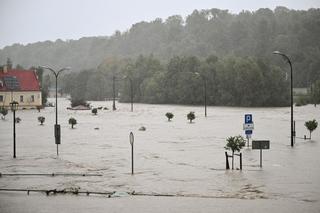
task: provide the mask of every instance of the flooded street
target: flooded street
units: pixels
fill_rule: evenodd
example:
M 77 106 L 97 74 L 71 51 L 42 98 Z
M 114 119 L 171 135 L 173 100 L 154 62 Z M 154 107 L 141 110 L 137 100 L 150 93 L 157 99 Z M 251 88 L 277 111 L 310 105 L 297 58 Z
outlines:
M 112 112 L 112 102 L 90 102 L 95 107 L 108 107 L 110 110 L 99 110 L 95 117 L 90 111 L 74 111 L 65 109 L 69 106 L 69 101 L 61 98 L 59 102 L 59 120 L 62 137 L 57 158 L 53 127 L 55 120 L 55 108 L 47 108 L 39 112 L 35 110 L 19 110 L 15 114 L 23 120 L 16 125 L 17 143 L 17 159 L 12 159 L 12 113 L 7 114 L 6 121 L 0 120 L 0 170 L 1 174 L 16 173 L 65 173 L 98 174 L 103 176 L 9 176 L 3 175 L 0 179 L 0 188 L 31 189 L 77 189 L 83 191 L 99 191 L 134 192 L 148 194 L 166 194 L 199 198 L 203 197 L 266 200 L 273 202 L 285 200 L 284 205 L 295 201 L 314 210 L 320 209 L 320 168 L 319 164 L 320 148 L 320 135 L 319 126 L 312 134 L 312 140 L 304 140 L 302 136 L 310 134 L 304 126 L 304 122 L 313 119 L 320 121 L 320 107 L 311 105 L 294 108 L 297 136 L 294 149 L 290 147 L 290 108 L 247 108 L 225 107 L 208 107 L 208 117 L 204 118 L 204 107 L 198 106 L 157 105 L 134 104 L 134 112 L 130 112 L 130 104 L 116 103 L 117 110 Z M 244 135 L 242 127 L 246 113 L 252 114 L 255 127 L 252 138 L 259 140 L 270 140 L 270 150 L 263 150 L 263 168 L 258 167 L 260 151 L 245 147 L 242 151 L 243 155 L 243 170 L 225 170 L 225 147 L 227 136 Z M 134 145 L 135 175 L 131 175 L 131 149 L 129 141 L 129 134 L 132 130 L 135 138 Z M 196 119 L 190 124 L 185 116 L 191 111 L 195 111 Z M 69 117 L 74 117 L 78 123 L 73 130 L 68 123 Z M 171 122 L 166 121 L 165 112 L 171 112 L 175 115 Z M 43 116 L 47 119 L 42 127 L 37 120 L 37 116 Z M 15 199 L 13 195 L 5 197 L 1 191 L 0 199 L 6 200 Z M 239 168 L 239 160 L 235 158 L 235 167 Z M 17 193 L 16 197 L 27 196 L 23 193 Z M 146 131 L 138 131 L 141 126 L 146 127 Z

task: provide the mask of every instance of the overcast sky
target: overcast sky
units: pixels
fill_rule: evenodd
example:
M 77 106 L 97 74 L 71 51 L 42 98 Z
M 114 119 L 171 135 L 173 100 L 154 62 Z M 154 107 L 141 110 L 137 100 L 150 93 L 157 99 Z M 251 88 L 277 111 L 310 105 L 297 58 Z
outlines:
M 243 10 L 248 10 L 252 11 L 261 8 L 268 8 L 273 9 L 277 6 L 285 6 L 290 9 L 299 9 L 320 8 L 320 0 L 160 0 L 156 1 L 148 0 L 0 0 L 0 48 L 15 43 L 25 44 L 40 41 L 50 40 L 54 41 L 59 38 L 64 39 L 77 39 L 86 36 L 112 35 L 117 30 L 124 31 L 130 28 L 132 24 L 142 21 L 151 21 L 158 17 L 165 19 L 169 16 L 178 14 L 184 17 L 189 14 L 195 9 L 209 9 L 214 8 L 227 9 L 233 13 L 238 13 Z

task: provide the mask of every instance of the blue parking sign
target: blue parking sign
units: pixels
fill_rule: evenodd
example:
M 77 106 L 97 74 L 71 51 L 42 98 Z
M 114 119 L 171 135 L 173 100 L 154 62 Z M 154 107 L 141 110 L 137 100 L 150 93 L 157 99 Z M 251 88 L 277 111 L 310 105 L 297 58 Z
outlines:
M 252 120 L 252 114 L 245 114 L 245 124 L 252 123 L 253 123 Z

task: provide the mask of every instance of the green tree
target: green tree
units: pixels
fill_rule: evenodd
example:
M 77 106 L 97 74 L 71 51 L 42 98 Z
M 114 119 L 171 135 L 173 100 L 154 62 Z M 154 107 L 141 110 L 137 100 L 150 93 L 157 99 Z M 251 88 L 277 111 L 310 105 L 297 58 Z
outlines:
M 86 100 L 101 101 L 105 99 L 106 95 L 106 89 L 107 81 L 105 78 L 104 74 L 100 72 L 92 72 L 91 75 L 88 80 L 86 85 L 86 89 L 85 91 L 86 93 L 85 98 Z
M 245 140 L 242 136 L 238 135 L 240 136 L 231 136 L 226 139 L 227 143 L 225 147 L 223 147 L 227 150 L 231 150 L 232 152 L 232 169 L 234 169 L 234 152 L 240 152 L 240 151 L 245 145 Z
M 195 113 L 191 111 L 191 112 L 187 114 L 187 118 L 190 122 L 191 123 L 193 122 L 191 121 L 195 119 Z
M 306 128 L 309 130 L 310 136 L 310 140 L 311 138 L 311 133 L 317 128 L 318 124 L 316 120 L 314 120 L 316 119 L 305 122 L 305 124 Z
M 45 117 L 41 116 L 39 116 L 38 118 L 38 122 L 39 121 L 42 126 L 45 121 Z
M 50 77 L 49 75 L 43 76 L 44 71 L 43 68 L 39 67 L 37 68 L 32 68 L 30 69 L 35 69 L 36 71 L 37 76 L 40 83 L 40 86 L 42 98 L 42 106 L 44 106 L 46 105 L 49 92 L 49 87 L 51 83 L 50 81 Z
M 77 120 L 75 118 L 71 117 L 69 120 L 69 123 L 71 126 L 73 130 L 74 125 L 78 124 L 77 123 Z
M 106 68 L 100 65 L 98 69 L 102 67 L 105 75 L 110 69 L 112 74 L 120 74 L 122 69 L 121 58 L 130 58 L 135 61 L 136 56 L 153 54 L 158 61 L 165 62 L 176 56 L 194 56 L 203 59 L 214 53 L 222 59 L 228 56 L 243 57 L 257 57 L 263 60 L 268 64 L 273 64 L 284 69 L 289 67 L 280 60 L 275 59 L 270 53 L 277 49 L 285 52 L 292 57 L 294 65 L 294 85 L 298 87 L 308 87 L 309 82 L 320 79 L 319 69 L 320 63 L 320 33 L 318 20 L 320 16 L 320 8 L 313 8 L 306 10 L 293 10 L 283 7 L 278 7 L 273 10 L 261 8 L 255 11 L 243 11 L 237 14 L 233 14 L 228 11 L 214 8 L 194 11 L 184 19 L 179 15 L 173 14 L 164 21 L 159 18 L 149 21 L 144 21 L 134 24 L 125 32 L 116 31 L 113 36 L 103 37 L 86 37 L 75 40 L 62 41 L 62 40 L 39 42 L 27 45 L 15 44 L 0 50 L 0 64 L 5 64 L 8 55 L 17 63 L 27 68 L 35 64 L 53 64 L 58 67 L 71 66 L 75 73 L 93 68 L 104 63 L 109 58 L 118 59 L 110 66 Z M 137 66 L 133 72 L 137 78 L 135 86 L 137 102 L 144 89 L 138 90 L 146 70 L 143 62 Z M 75 95 L 81 95 L 82 91 L 77 92 L 76 90 L 86 90 L 86 81 L 76 82 L 73 88 Z M 228 102 L 234 98 L 233 94 L 229 92 L 223 99 Z M 78 88 L 78 84 L 84 83 L 84 87 Z M 138 75 L 141 68 L 141 76 Z M 144 79 L 148 79 L 152 76 L 148 76 Z M 109 82 L 106 87 L 110 87 Z M 107 93 L 111 92 L 107 89 Z
M 174 116 L 174 114 L 170 112 L 168 112 L 165 114 L 168 119 L 168 121 L 172 121 L 171 120 Z

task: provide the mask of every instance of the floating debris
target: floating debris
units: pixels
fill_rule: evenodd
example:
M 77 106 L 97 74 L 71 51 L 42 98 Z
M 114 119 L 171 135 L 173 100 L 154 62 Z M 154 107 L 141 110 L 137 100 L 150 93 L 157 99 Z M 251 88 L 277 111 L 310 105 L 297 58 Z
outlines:
M 146 127 L 143 126 L 139 128 L 139 131 L 146 131 Z
M 114 192 L 114 193 L 109 196 L 111 197 L 125 197 L 129 196 L 129 193 L 121 191 L 118 191 Z

